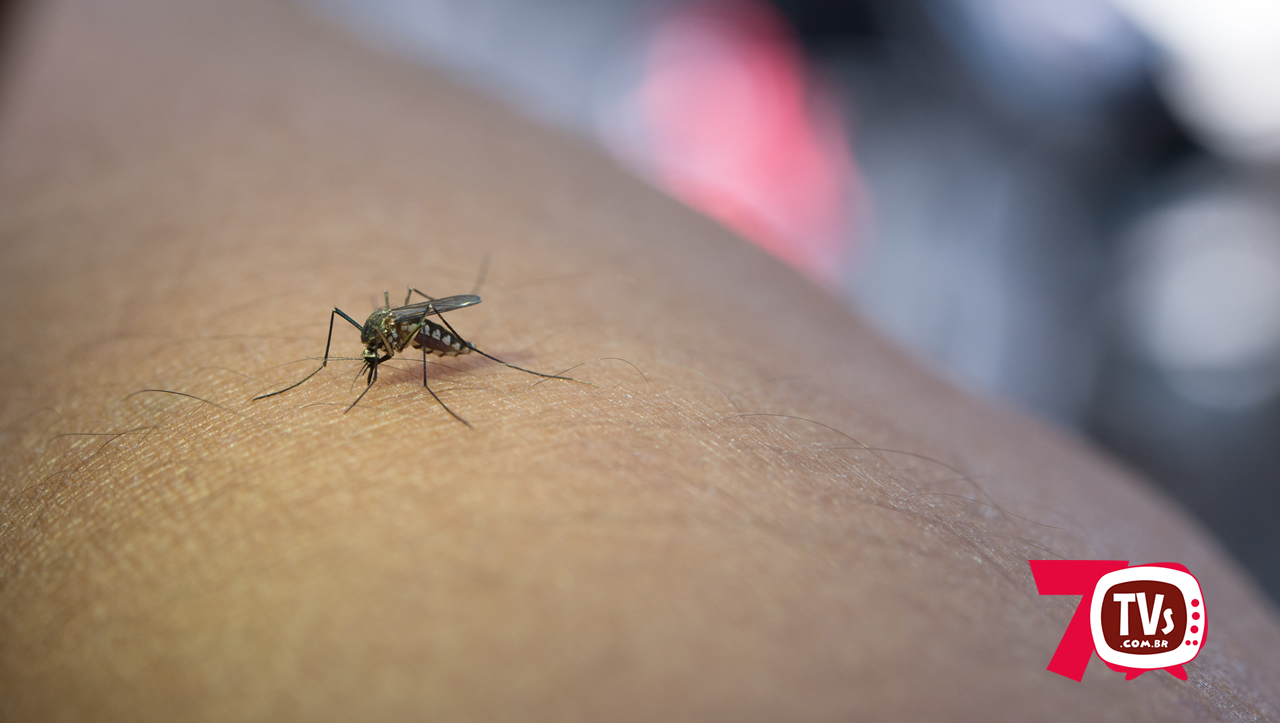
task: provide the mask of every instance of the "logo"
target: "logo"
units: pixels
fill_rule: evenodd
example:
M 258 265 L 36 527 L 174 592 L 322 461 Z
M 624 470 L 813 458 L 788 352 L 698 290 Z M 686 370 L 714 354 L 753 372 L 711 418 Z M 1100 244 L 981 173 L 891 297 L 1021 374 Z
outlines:
M 1129 681 L 1149 671 L 1164 670 L 1184 681 L 1188 677 L 1182 666 L 1196 657 L 1203 646 L 1207 628 L 1207 613 L 1199 581 L 1178 563 L 1156 563 L 1129 567 L 1127 561 L 1060 560 L 1029 560 L 1039 595 L 1083 595 L 1047 669 L 1079 682 L 1094 651 L 1112 670 L 1124 673 Z

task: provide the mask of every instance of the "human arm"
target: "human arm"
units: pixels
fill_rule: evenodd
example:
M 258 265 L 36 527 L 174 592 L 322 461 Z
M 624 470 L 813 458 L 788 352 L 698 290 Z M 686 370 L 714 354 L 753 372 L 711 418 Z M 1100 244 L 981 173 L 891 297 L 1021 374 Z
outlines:
M 427 73 L 356 47 L 290 5 L 228 2 L 53 3 L 37 11 L 0 106 L 0 190 L 4 252 L 3 535 L 0 539 L 0 712 L 12 719 L 694 718 L 949 717 L 1134 714 L 1190 720 L 1250 711 L 1276 716 L 1279 637 L 1274 613 L 1203 532 L 1142 483 L 1065 435 L 940 383 L 815 289 L 719 227 L 649 190 L 576 141 L 533 127 Z M 1177 560 L 1199 575 L 1216 615 L 1211 644 L 1190 668 L 1193 685 L 1092 673 L 1081 686 L 1043 671 L 1075 601 L 1035 595 L 1027 557 Z M 249 401 L 314 369 L 335 304 L 361 320 L 385 288 L 467 294 L 485 254 L 493 261 L 481 304 L 448 317 L 477 347 L 513 363 L 594 383 L 543 382 L 473 355 L 430 369 L 432 388 L 474 428 L 453 421 L 425 392 L 413 355 L 399 357 L 354 410 L 356 362 L 338 362 L 285 396 Z M 358 335 L 339 320 L 334 349 L 358 356 Z

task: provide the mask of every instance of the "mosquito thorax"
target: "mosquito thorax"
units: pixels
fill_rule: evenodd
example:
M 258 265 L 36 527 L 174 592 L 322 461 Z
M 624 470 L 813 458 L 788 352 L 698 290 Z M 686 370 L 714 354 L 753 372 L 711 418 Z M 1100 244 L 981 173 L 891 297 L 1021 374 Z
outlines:
M 383 346 L 383 339 L 395 345 L 399 335 L 394 316 L 389 308 L 381 308 L 374 311 L 368 318 L 361 330 L 361 342 L 373 349 Z M 393 349 L 389 351 L 397 351 Z

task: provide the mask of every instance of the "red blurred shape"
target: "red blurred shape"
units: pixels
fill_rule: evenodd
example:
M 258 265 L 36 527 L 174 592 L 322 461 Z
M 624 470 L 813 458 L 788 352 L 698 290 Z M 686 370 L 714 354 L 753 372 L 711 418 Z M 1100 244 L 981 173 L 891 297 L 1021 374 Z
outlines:
M 698 3 L 675 12 L 661 23 L 648 48 L 641 101 L 660 182 L 675 196 L 725 224 L 825 285 L 835 286 L 840 282 L 846 248 L 851 239 L 851 206 L 856 177 L 839 112 L 830 97 L 810 87 L 804 59 L 786 24 L 772 9 L 749 1 Z

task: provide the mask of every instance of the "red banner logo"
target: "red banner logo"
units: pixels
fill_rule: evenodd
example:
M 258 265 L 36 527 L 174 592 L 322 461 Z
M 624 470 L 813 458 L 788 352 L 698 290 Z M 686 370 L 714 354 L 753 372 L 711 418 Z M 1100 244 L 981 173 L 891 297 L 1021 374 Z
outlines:
M 1091 654 L 1095 652 L 1111 669 L 1125 673 L 1127 681 L 1153 670 L 1165 670 L 1183 681 L 1188 677 L 1182 666 L 1196 657 L 1205 642 L 1207 620 L 1204 599 L 1198 580 L 1178 563 L 1155 563 L 1130 567 L 1126 561 L 1062 560 L 1029 560 L 1039 595 L 1083 595 L 1047 670 L 1081 682 Z

